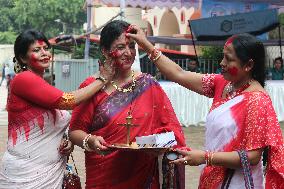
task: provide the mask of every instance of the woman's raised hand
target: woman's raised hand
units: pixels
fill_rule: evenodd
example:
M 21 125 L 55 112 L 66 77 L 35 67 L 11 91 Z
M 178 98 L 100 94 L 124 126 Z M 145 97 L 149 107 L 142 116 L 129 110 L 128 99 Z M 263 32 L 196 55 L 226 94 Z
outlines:
M 114 64 L 114 60 L 113 62 L 112 58 L 108 57 L 107 58 L 104 63 L 99 62 L 99 71 L 100 73 L 98 74 L 107 80 L 105 84 L 111 81 L 115 73 L 115 69 L 113 65 Z
M 128 31 L 130 32 L 126 33 L 126 36 L 131 38 L 135 40 L 139 46 L 145 50 L 146 52 L 150 53 L 154 48 L 154 47 L 148 40 L 145 35 L 144 31 L 142 29 L 135 25 L 130 25 Z

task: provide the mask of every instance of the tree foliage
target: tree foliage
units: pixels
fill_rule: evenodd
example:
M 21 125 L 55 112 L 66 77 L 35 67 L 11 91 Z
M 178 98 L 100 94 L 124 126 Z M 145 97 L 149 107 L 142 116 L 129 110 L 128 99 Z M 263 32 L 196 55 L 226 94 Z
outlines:
M 283 40 L 284 36 L 284 13 L 280 13 L 282 14 L 279 14 L 279 19 L 280 27 L 281 37 Z M 278 27 L 273 30 L 269 32 L 269 39 L 279 39 L 279 29 Z
M 1 7 L 0 8 L 1 15 L 0 16 L 0 32 L 14 32 L 17 34 L 26 29 L 34 28 L 39 30 L 45 33 L 48 38 L 56 36 L 63 31 L 63 23 L 65 24 L 66 28 L 65 34 L 77 34 L 82 32 L 82 26 L 86 19 L 86 14 L 83 8 L 84 0 L 22 0 L 0 0 Z M 61 23 L 55 22 L 56 19 L 61 19 Z M 4 43 L 1 40 L 0 43 Z
M 201 47 L 201 51 L 202 53 L 201 57 L 205 59 L 209 59 L 218 60 L 220 62 L 223 58 L 223 47 L 219 46 L 203 46 L 205 47 Z

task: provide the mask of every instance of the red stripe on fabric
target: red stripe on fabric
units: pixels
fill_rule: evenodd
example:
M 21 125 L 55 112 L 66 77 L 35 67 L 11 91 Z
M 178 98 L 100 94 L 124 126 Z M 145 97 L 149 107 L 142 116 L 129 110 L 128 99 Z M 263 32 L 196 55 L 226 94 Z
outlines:
M 44 124 L 44 116 L 42 115 L 38 117 L 37 118 L 37 123 L 43 134 Z
M 24 122 L 26 123 L 23 123 L 23 127 L 25 134 L 26 139 L 28 142 L 30 131 L 30 126 L 28 122 Z

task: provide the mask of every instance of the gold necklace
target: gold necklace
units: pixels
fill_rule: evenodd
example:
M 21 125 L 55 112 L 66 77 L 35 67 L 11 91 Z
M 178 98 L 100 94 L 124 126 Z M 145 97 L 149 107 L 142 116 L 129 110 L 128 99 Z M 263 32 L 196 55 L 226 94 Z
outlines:
M 125 93 L 129 92 L 133 92 L 131 91 L 135 88 L 136 84 L 136 80 L 134 76 L 134 72 L 132 69 L 132 76 L 131 74 L 132 79 L 132 83 L 131 86 L 130 86 L 127 88 L 122 88 L 117 86 L 117 83 L 116 85 L 114 81 L 112 81 L 110 82 L 113 87 L 118 91 Z

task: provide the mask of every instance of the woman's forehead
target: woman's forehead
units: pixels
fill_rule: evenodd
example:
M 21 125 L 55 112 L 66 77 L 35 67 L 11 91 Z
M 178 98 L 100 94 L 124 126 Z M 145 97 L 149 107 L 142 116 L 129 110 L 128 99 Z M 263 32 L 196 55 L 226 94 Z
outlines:
M 134 40 L 130 38 L 126 37 L 125 33 L 122 33 L 117 39 L 113 41 L 112 46 L 114 46 L 120 44 L 128 44 L 132 42 L 134 42 Z
M 223 52 L 226 53 L 231 53 L 231 54 L 235 52 L 234 49 L 233 45 L 232 44 L 232 43 L 229 44 L 224 46 Z

